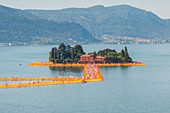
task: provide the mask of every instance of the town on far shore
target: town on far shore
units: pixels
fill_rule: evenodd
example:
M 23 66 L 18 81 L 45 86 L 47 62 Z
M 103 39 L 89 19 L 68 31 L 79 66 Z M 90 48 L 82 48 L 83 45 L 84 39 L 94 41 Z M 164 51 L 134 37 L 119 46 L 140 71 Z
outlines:
M 96 51 L 88 53 L 88 54 L 85 53 L 81 45 L 79 44 L 78 44 L 73 47 L 69 46 L 71 45 L 66 45 L 63 43 L 61 43 L 57 49 L 57 47 L 53 47 L 51 51 L 50 53 L 49 51 L 49 61 L 55 63 L 80 63 L 84 64 L 89 63 L 101 63 L 99 64 L 106 63 L 131 63 L 133 62 L 131 56 L 130 58 L 126 45 L 124 50 L 123 48 L 120 52 L 118 52 L 114 49 L 110 49 L 108 48 L 103 50 L 99 50 L 97 53 Z

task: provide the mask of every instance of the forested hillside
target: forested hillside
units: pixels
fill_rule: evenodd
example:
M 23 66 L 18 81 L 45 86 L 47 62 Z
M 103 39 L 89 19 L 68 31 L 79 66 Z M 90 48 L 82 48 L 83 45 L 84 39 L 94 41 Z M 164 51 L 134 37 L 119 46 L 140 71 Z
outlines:
M 83 27 L 79 24 L 74 22 L 58 22 L 50 21 L 40 18 L 29 13 L 25 11 L 17 9 L 15 9 L 3 6 L 0 6 L 0 43 L 12 43 L 21 44 L 25 43 L 34 44 L 57 44 L 63 42 L 70 43 L 89 42 L 94 42 L 98 41 Z
M 153 13 L 151 12 L 126 5 L 120 5 L 116 6 L 107 7 L 101 6 L 95 6 L 87 8 L 71 8 L 59 10 L 26 10 L 29 12 L 40 17 L 45 18 L 49 20 L 60 21 L 64 21 L 77 22 L 79 23 L 89 30 L 89 32 L 93 34 L 95 36 L 105 35 L 122 36 L 134 37 L 155 39 L 156 38 L 161 38 L 166 39 L 170 38 L 170 21 L 167 19 L 162 19 Z

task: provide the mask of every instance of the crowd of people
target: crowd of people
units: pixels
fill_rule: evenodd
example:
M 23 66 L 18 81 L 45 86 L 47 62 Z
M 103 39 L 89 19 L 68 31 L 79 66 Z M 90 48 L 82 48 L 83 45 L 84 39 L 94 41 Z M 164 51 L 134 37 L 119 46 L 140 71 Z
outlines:
M 21 81 L 18 83 L 13 83 L 15 84 L 7 83 L 3 85 L 0 85 L 0 89 L 2 87 L 6 88 L 11 87 L 18 87 L 35 86 L 44 85 L 57 84 L 72 83 L 76 82 L 75 83 L 79 81 L 80 82 L 81 80 L 83 84 L 84 83 L 87 81 L 85 80 L 92 79 L 90 80 L 95 79 L 102 79 L 100 74 L 101 74 L 99 70 L 97 65 L 93 64 L 86 64 L 85 69 L 85 75 L 82 77 L 68 76 L 70 77 L 64 76 L 57 77 L 45 78 L 17 78 L 19 77 L 12 78 L 14 77 L 8 78 L 1 78 L 0 76 L 0 81 Z M 43 63 L 46 64 L 46 63 L 47 62 Z M 32 81 L 34 82 L 31 82 Z
M 96 65 L 94 64 L 86 64 L 86 74 L 85 79 L 100 79 L 100 75 L 99 70 L 98 70 Z

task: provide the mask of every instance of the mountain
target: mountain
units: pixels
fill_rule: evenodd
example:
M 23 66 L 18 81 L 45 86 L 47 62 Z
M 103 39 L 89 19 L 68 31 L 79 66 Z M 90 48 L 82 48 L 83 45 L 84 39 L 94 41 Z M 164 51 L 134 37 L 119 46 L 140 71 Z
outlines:
M 0 43 L 13 43 L 20 44 L 24 43 L 35 44 L 33 43 L 40 44 L 57 44 L 63 42 L 73 43 L 76 42 L 76 43 L 83 42 L 94 42 L 98 41 L 88 32 L 89 31 L 79 24 L 74 22 L 56 22 L 43 19 L 31 14 L 26 11 L 18 9 L 15 9 L 3 6 L 0 5 Z
M 37 16 L 50 20 L 59 21 L 63 21 L 76 22 L 84 26 L 91 33 L 95 36 L 107 35 L 120 36 L 136 37 L 141 38 L 148 38 L 152 39 L 157 38 L 167 39 L 170 38 L 170 20 L 166 19 L 162 19 L 153 13 L 149 11 L 142 10 L 128 5 L 120 5 L 108 7 L 105 7 L 101 5 L 91 7 L 87 8 L 71 8 L 59 10 L 26 10 L 29 12 Z

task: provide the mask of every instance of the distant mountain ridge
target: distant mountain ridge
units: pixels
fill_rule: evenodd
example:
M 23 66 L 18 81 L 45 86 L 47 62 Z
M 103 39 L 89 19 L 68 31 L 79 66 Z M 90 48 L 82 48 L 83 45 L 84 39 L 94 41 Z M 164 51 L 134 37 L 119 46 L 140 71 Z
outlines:
M 105 7 L 101 5 L 97 5 L 99 6 L 95 6 L 87 8 L 71 8 L 59 10 L 25 10 L 28 11 L 28 12 L 40 17 L 50 20 L 59 21 L 63 21 L 76 22 L 84 26 L 91 33 L 95 36 L 105 35 L 122 36 L 135 37 L 144 38 L 148 38 L 152 39 L 157 38 L 167 39 L 170 38 L 170 19 L 162 19 L 153 13 L 148 11 L 143 10 L 127 5 L 120 5 L 108 7 Z
M 30 43 L 30 44 L 34 43 L 41 44 L 57 44 L 63 42 L 73 43 L 78 42 L 76 43 L 83 42 L 94 42 L 99 41 L 92 36 L 89 32 L 87 32 L 89 31 L 79 24 L 74 22 L 55 22 L 40 18 L 37 16 L 31 14 L 26 11 L 18 9 L 15 9 L 7 7 L 0 5 L 0 43 L 10 43 L 8 42 L 15 43 Z

